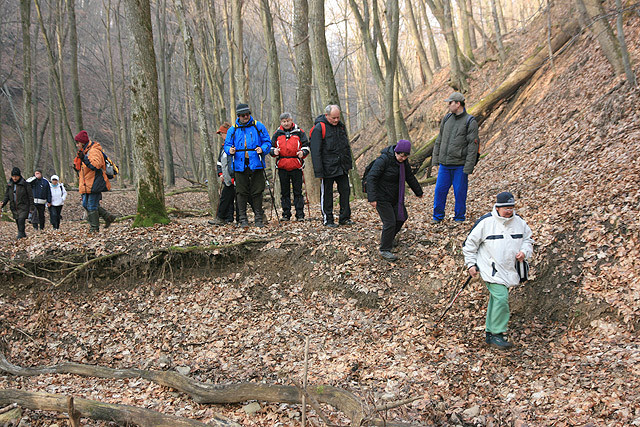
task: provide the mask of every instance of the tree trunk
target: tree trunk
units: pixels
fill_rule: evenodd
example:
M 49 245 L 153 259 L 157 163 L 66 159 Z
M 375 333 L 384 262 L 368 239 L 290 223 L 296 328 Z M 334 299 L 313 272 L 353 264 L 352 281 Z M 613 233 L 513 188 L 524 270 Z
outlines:
M 234 63 L 235 83 L 236 89 L 238 92 L 236 102 L 249 102 L 249 93 L 245 91 L 245 78 L 244 61 L 243 38 L 243 29 L 242 12 L 243 0 L 231 0 L 233 32 L 232 33 L 233 37 Z
M 449 85 L 454 89 L 461 92 L 466 92 L 468 87 L 458 54 L 459 49 L 453 28 L 450 0 L 426 0 L 432 12 L 440 24 L 446 40 L 449 54 L 450 70 L 450 80 Z
M 160 115 L 162 124 L 163 148 L 163 162 L 164 182 L 165 186 L 175 186 L 175 174 L 173 152 L 171 141 L 170 119 L 171 81 L 171 67 L 174 45 L 168 40 L 167 25 L 167 4 L 166 0 L 161 0 L 156 7 L 156 18 L 159 48 L 158 61 L 159 66 L 158 75 L 158 80 L 161 105 Z
M 128 85 L 125 72 L 124 63 L 124 56 L 122 38 L 122 34 L 120 22 L 120 0 L 118 0 L 115 16 L 118 38 L 118 45 L 120 57 L 121 92 L 122 105 L 121 140 L 123 143 L 123 151 L 124 156 L 122 164 L 124 166 L 123 179 L 123 185 L 126 181 L 133 182 L 135 178 L 135 171 L 133 167 L 131 140 L 129 121 L 127 114 L 126 104 L 125 100 L 128 89 Z
M 224 122 L 227 118 L 227 111 L 224 98 L 224 82 L 221 63 L 220 60 L 221 55 L 220 42 L 217 29 L 218 24 L 216 14 L 216 8 L 213 2 L 207 4 L 208 8 L 208 12 L 207 16 L 209 20 L 210 28 L 210 34 L 213 45 L 212 47 L 213 51 L 210 56 L 213 70 L 212 75 L 214 86 L 215 96 L 213 99 L 218 119 L 220 123 Z M 201 4 L 201 2 L 197 0 L 196 4 Z
M 417 52 L 420 64 L 420 67 L 422 84 L 430 84 L 433 78 L 433 72 L 429 63 L 422 39 L 422 37 L 417 25 L 413 9 L 413 5 L 410 0 L 406 0 L 405 5 L 407 12 L 408 20 L 408 24 Z
M 225 3 L 223 4 L 224 16 L 224 21 L 223 19 L 225 33 L 225 37 L 227 48 L 228 59 L 229 97 L 230 103 L 229 101 L 231 112 L 232 112 L 231 117 L 235 117 L 235 108 L 238 98 L 235 76 L 235 64 L 236 62 L 235 57 L 237 52 L 233 45 L 233 39 L 231 17 L 229 13 L 229 8 L 233 8 L 231 2 Z
M 426 29 L 429 45 L 431 55 L 434 65 L 434 70 L 436 71 L 442 68 L 441 62 L 439 56 L 438 50 L 433 31 L 429 21 L 429 18 L 427 14 L 425 5 L 424 0 L 417 0 L 420 7 L 423 20 Z
M 124 162 L 124 155 L 121 126 L 120 106 L 118 100 L 118 95 L 115 83 L 115 72 L 113 62 L 113 58 L 111 42 L 111 0 L 109 0 L 105 6 L 105 13 L 106 17 L 105 24 L 106 31 L 107 51 L 109 77 L 109 90 L 110 94 L 112 115 L 114 122 L 114 132 L 116 151 L 121 164 Z
M 399 7 L 398 0 L 388 0 L 386 9 L 388 26 L 389 44 L 388 48 L 389 56 L 386 63 L 385 82 L 385 102 L 387 110 L 387 119 L 386 123 L 387 131 L 387 140 L 390 145 L 395 144 L 398 139 L 398 135 L 396 131 L 396 118 L 394 104 L 394 93 L 396 88 L 396 84 L 398 57 L 399 14 Z
M 20 0 L 20 11 L 22 34 L 22 49 L 23 57 L 22 70 L 23 90 L 22 101 L 23 119 L 21 124 L 23 137 L 24 161 L 24 168 L 26 173 L 30 173 L 34 167 L 35 154 L 35 150 L 32 129 L 33 125 L 32 106 L 32 90 L 31 77 L 32 73 L 31 64 L 31 36 L 30 32 L 31 20 L 31 0 Z
M 496 0 L 490 0 L 491 4 L 491 8 L 493 20 L 495 37 L 496 37 L 496 43 L 499 51 L 500 63 L 504 64 L 506 60 L 506 56 L 503 44 L 498 14 L 496 4 Z
M 280 124 L 279 115 L 283 113 L 279 63 L 277 48 L 273 26 L 273 20 L 269 4 L 269 0 L 260 0 L 260 11 L 267 53 L 267 64 L 269 88 L 270 108 L 270 116 L 269 129 L 276 129 Z
M 622 4 L 621 0 L 616 0 L 617 16 L 616 25 L 617 23 L 617 32 L 618 40 L 620 47 L 621 55 L 626 77 L 628 82 L 631 87 L 636 88 L 638 87 L 637 81 L 630 61 L 629 54 L 625 38 L 624 30 L 623 25 L 623 13 Z
M 587 26 L 598 41 L 603 53 L 613 68 L 615 75 L 621 75 L 625 73 L 620 46 L 606 17 L 604 8 L 600 0 L 575 0 L 581 12 L 585 17 L 587 22 L 592 24 Z
M 205 103 L 201 83 L 201 79 L 200 70 L 197 63 L 193 42 L 190 30 L 185 19 L 184 7 L 181 0 L 174 0 L 178 19 L 183 37 L 186 56 L 192 85 L 200 135 L 202 152 L 206 175 L 208 182 L 208 193 L 211 212 L 215 215 L 219 200 L 217 171 L 211 146 L 211 142 L 207 125 L 205 111 Z
M 78 54 L 77 50 L 78 45 L 76 25 L 75 0 L 66 0 L 69 23 L 69 38 L 71 54 L 71 76 L 72 94 L 74 109 L 74 113 L 77 129 L 84 129 L 82 113 L 81 93 L 79 81 L 78 68 Z
M 295 51 L 297 77 L 296 108 L 298 117 L 296 118 L 300 127 L 308 133 L 313 125 L 313 118 L 311 110 L 311 104 L 312 82 L 313 84 L 311 54 L 309 44 L 309 9 L 307 0 L 294 0 L 294 14 L 296 18 L 293 23 L 293 32 Z M 306 161 L 307 167 L 303 168 L 305 189 L 310 204 L 317 205 L 320 201 L 320 193 L 319 180 L 314 177 L 313 168 L 308 166 L 313 161 L 309 156 Z
M 2 130 L 3 122 L 4 121 L 0 120 L 0 177 L 4 181 L 0 181 L 0 198 L 4 198 L 6 187 L 4 180 L 6 176 L 4 171 L 2 151 L 3 139 L 3 135 Z M 0 117 L 4 117 L 2 110 L 2 102 L 0 102 Z M 0 218 L 2 217 L 2 213 L 0 213 Z
M 460 0 L 466 2 L 466 12 L 469 19 L 469 20 L 473 22 L 474 18 L 473 17 L 473 0 Z M 474 29 L 475 26 L 471 26 L 470 31 L 470 37 L 471 45 L 472 49 L 476 49 L 478 47 L 476 33 Z
M 137 197 L 137 214 L 132 226 L 151 226 L 157 223 L 169 223 L 165 207 L 164 190 L 159 161 L 159 110 L 156 61 L 153 39 L 150 7 L 149 0 L 125 0 L 125 6 L 129 23 L 129 29 L 132 36 L 130 53 L 131 57 L 131 111 L 134 166 L 136 170 L 135 178 Z
M 340 102 L 327 46 L 325 32 L 325 4 L 324 0 L 311 0 L 309 3 L 309 14 L 311 37 L 311 53 L 313 64 L 313 68 L 318 84 L 321 101 L 324 106 L 332 104 L 340 105 Z
M 457 0 L 458 2 L 460 14 L 462 30 L 462 37 L 463 45 L 462 49 L 464 53 L 470 60 L 474 60 L 473 48 L 471 38 L 471 33 L 473 29 L 470 24 L 469 13 L 467 7 L 467 0 Z

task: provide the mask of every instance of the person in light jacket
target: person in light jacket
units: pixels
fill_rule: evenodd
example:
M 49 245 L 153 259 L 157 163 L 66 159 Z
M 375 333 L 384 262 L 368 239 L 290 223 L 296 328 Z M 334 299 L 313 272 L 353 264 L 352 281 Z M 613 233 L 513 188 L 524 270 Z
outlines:
M 483 216 L 477 221 L 467 237 L 462 248 L 466 265 L 471 276 L 475 277 L 479 274 L 486 283 L 490 296 L 486 317 L 486 344 L 503 349 L 513 347 L 505 335 L 510 315 L 508 297 L 508 289 L 520 284 L 520 276 L 517 270 L 518 264 L 531 258 L 533 249 L 532 231 L 525 221 L 514 212 L 515 198 L 511 193 L 505 191 L 497 195 L 493 211 Z
M 62 182 L 59 181 L 59 177 L 56 175 L 52 175 L 50 183 L 51 191 L 51 204 L 49 207 L 49 212 L 50 220 L 51 224 L 55 230 L 59 230 L 60 223 L 62 218 L 61 214 L 62 208 L 67 196 L 67 192 Z

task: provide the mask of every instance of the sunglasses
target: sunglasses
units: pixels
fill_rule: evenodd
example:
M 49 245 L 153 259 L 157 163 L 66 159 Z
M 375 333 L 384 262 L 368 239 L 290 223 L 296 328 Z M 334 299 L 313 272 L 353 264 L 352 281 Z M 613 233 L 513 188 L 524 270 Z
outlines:
M 236 116 L 241 117 L 249 117 L 250 115 L 250 113 L 245 113 L 243 114 L 239 114 Z
M 400 156 L 407 158 L 409 157 L 410 153 L 402 152 L 400 152 L 396 153 Z

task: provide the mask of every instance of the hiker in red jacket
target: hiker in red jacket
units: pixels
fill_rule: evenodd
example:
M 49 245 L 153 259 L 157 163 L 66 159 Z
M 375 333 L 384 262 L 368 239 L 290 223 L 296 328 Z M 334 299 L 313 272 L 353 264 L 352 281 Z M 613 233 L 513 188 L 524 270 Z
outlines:
M 293 121 L 291 113 L 285 112 L 280 117 L 281 125 L 272 137 L 272 147 L 270 153 L 276 160 L 281 189 L 282 221 L 289 221 L 291 218 L 291 210 L 290 187 L 293 186 L 294 204 L 296 212 L 296 221 L 304 221 L 304 200 L 302 191 L 304 158 L 310 153 L 308 138 L 304 131 L 297 126 Z

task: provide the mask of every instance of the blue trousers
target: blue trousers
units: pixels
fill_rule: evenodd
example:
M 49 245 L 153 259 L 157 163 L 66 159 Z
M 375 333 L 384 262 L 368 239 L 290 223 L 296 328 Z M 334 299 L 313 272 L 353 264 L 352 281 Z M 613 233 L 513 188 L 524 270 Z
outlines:
M 101 193 L 91 193 L 89 194 L 82 194 L 82 206 L 88 211 L 97 211 L 99 207 L 100 201 L 102 198 Z
M 451 186 L 453 185 L 455 198 L 454 221 L 464 221 L 466 213 L 466 202 L 468 187 L 468 174 L 463 172 L 464 165 L 456 166 L 448 166 L 440 165 L 435 188 L 433 219 L 437 221 L 443 221 L 445 214 L 445 208 L 447 195 Z

